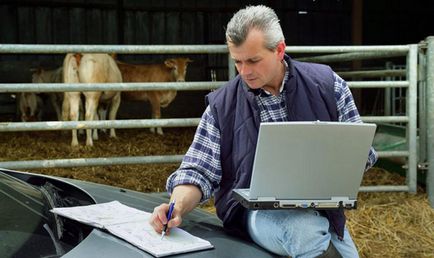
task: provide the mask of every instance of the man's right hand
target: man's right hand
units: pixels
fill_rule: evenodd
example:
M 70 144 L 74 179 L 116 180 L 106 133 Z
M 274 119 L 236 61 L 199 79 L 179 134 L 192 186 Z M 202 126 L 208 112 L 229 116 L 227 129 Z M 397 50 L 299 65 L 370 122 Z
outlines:
M 161 234 L 163 228 L 167 223 L 167 229 L 166 234 L 169 234 L 170 230 L 170 228 L 174 227 L 178 227 L 182 222 L 182 217 L 181 217 L 179 209 L 177 209 L 176 204 L 172 214 L 172 218 L 168 221 L 167 220 L 167 214 L 169 210 L 169 204 L 165 203 L 162 204 L 154 208 L 154 210 L 149 222 L 150 224 L 154 229 L 157 233 Z
M 164 203 L 154 208 L 153 213 L 149 221 L 150 225 L 154 228 L 156 232 L 161 233 L 165 224 L 167 224 L 168 228 L 166 232 L 169 234 L 170 228 L 177 227 L 181 225 L 183 216 L 195 208 L 199 203 L 202 197 L 202 192 L 197 186 L 193 185 L 177 185 L 173 190 L 172 194 L 171 199 L 176 199 L 176 201 L 172 215 L 172 218 L 167 222 L 167 214 L 169 210 L 169 203 Z

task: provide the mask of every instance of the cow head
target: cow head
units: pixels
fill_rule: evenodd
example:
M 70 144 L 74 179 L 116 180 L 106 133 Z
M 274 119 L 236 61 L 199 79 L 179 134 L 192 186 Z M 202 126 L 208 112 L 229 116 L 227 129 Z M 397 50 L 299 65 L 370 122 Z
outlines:
M 188 58 L 171 58 L 173 59 L 168 59 L 164 62 L 166 66 L 172 69 L 172 73 L 175 80 L 175 81 L 180 82 L 185 82 L 185 77 L 187 69 L 188 64 L 189 62 L 193 62 L 194 61 Z
M 30 71 L 32 74 L 32 83 L 44 83 L 43 79 L 41 77 L 42 72 L 43 74 L 43 69 L 41 68 L 31 68 Z
M 21 114 L 21 118 L 22 122 L 36 121 L 40 120 L 38 116 L 40 111 L 41 105 L 40 106 L 41 101 L 39 96 L 35 93 L 31 92 L 24 92 L 19 94 L 18 103 L 19 109 Z

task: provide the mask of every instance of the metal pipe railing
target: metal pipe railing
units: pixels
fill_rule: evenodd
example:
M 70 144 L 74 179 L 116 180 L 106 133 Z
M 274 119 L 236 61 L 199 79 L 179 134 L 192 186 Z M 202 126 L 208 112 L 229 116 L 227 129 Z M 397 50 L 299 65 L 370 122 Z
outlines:
M 346 53 L 326 55 L 316 56 L 297 58 L 298 61 L 311 62 L 329 63 L 338 62 L 344 62 L 358 60 L 378 59 L 383 58 L 394 57 L 405 56 L 407 52 L 391 51 L 379 51 L 375 52 L 362 52 Z
M 227 54 L 228 50 L 226 45 L 77 45 L 55 44 L 0 44 L 0 53 L 7 54 L 13 53 L 20 54 L 50 54 L 73 53 L 98 53 L 139 54 L 188 54 L 192 53 L 197 54 Z M 284 52 L 291 53 L 331 53 L 360 52 L 383 52 L 387 51 L 399 53 L 407 53 L 409 49 L 409 45 L 392 45 L 386 46 L 381 46 L 287 46 Z
M 288 46 L 285 48 L 285 52 L 290 53 L 301 53 L 305 54 L 318 53 L 334 53 L 357 52 L 376 52 L 393 51 L 399 53 L 407 53 L 409 49 L 408 45 L 378 45 L 374 46 Z
M 219 81 L 211 82 L 205 81 L 207 82 L 160 82 L 138 83 L 41 83 L 37 84 L 33 83 L 4 83 L 0 84 L 0 93 L 31 92 L 63 92 L 86 91 L 131 91 L 144 90 L 148 91 L 161 90 L 177 90 L 184 91 L 207 90 L 213 90 L 222 86 L 227 81 Z M 352 81 L 347 82 L 350 88 L 383 88 L 408 87 L 408 81 Z
M 398 87 L 407 88 L 407 93 L 409 97 L 406 116 L 366 117 L 361 118 L 366 122 L 407 122 L 407 139 L 410 149 L 406 151 L 387 151 L 378 153 L 380 157 L 408 157 L 409 161 L 408 186 L 384 186 L 364 187 L 360 189 L 373 189 L 391 191 L 413 191 L 414 187 L 415 173 L 411 171 L 416 155 L 412 150 L 415 146 L 416 133 L 415 128 L 415 120 L 414 95 L 417 78 L 414 74 L 417 69 L 417 57 L 414 53 L 418 45 L 402 45 L 398 46 L 318 46 L 288 47 L 284 50 L 288 53 L 301 53 L 305 54 L 322 53 L 333 53 L 335 54 L 322 56 L 323 60 L 344 60 L 366 59 L 389 56 L 407 56 L 407 81 L 348 81 L 349 88 L 393 88 Z M 226 45 L 161 45 L 145 46 L 77 45 L 44 45 L 0 44 L 0 53 L 35 54 L 54 54 L 74 52 L 88 53 L 95 52 L 127 54 L 229 54 Z M 47 92 L 70 91 L 90 91 L 113 90 L 123 91 L 144 90 L 214 90 L 226 82 L 187 82 L 185 83 L 140 83 L 96 84 L 34 84 L 28 83 L 0 84 L 0 92 Z M 91 121 L 45 122 L 21 123 L 0 123 L 0 131 L 29 130 L 62 130 L 96 128 L 125 128 L 148 127 L 197 126 L 199 118 L 185 119 L 159 119 L 137 120 Z M 169 156 L 139 157 L 117 157 L 89 159 L 27 161 L 14 161 L 0 162 L 0 166 L 18 169 L 22 168 L 84 166 L 149 163 L 164 163 L 181 162 L 182 155 L 167 155 Z M 232 58 L 228 58 L 229 72 L 229 78 L 233 78 L 236 74 Z M 364 76 L 377 76 L 383 72 L 377 71 L 366 72 Z M 353 76 L 363 75 L 362 72 L 353 72 Z
M 34 131 L 50 131 L 61 130 L 84 129 L 90 129 L 94 128 L 103 129 L 108 129 L 112 128 L 121 129 L 144 128 L 161 127 L 194 127 L 199 124 L 200 118 L 176 118 L 172 119 L 142 119 L 138 120 L 134 119 L 120 120 L 111 120 L 89 121 L 58 121 L 36 122 L 0 122 L 0 132 Z
M 434 36 L 427 37 L 427 47 L 426 56 L 427 60 L 426 73 L 426 87 L 427 95 L 426 93 L 427 103 L 427 147 L 428 167 L 428 171 L 426 179 L 427 187 L 427 192 L 429 200 L 431 207 L 434 207 Z
M 21 54 L 54 54 L 77 53 L 107 53 L 130 54 L 227 54 L 228 52 L 226 45 L 82 45 L 42 44 L 35 45 L 25 44 L 0 44 L 0 54 L 8 54 L 12 53 Z
M 59 167 L 63 168 L 72 167 L 106 166 L 117 165 L 151 164 L 154 163 L 179 163 L 182 161 L 183 155 L 162 155 L 158 156 L 146 156 L 124 157 L 87 158 L 73 159 L 38 160 L 10 161 L 0 162 L 0 168 L 17 169 L 25 169 L 48 168 L 52 168 Z M 394 152 L 378 152 L 379 157 L 403 157 L 408 156 L 408 152 L 402 151 L 396 151 Z
M 363 78 L 367 78 L 388 77 L 401 77 L 406 76 L 406 70 L 404 69 L 388 69 L 384 70 L 376 70 L 356 71 L 345 71 L 337 72 L 338 75 L 344 78 L 358 78 L 362 77 Z
M 408 161 L 407 159 L 408 165 L 406 180 L 409 187 L 409 191 L 416 194 L 417 188 L 417 68 L 418 46 L 414 44 L 410 46 L 409 52 L 407 56 L 407 77 L 409 82 L 409 86 L 406 91 L 406 114 L 409 119 L 406 127 L 406 131 L 407 147 L 409 152 Z
M 111 128 L 122 129 L 140 128 L 163 127 L 194 127 L 199 124 L 200 118 L 172 118 L 170 119 L 136 119 L 114 120 L 84 121 L 53 121 L 31 122 L 0 122 L 0 132 L 36 131 L 50 131 L 61 130 L 84 129 L 91 129 L 95 128 L 100 129 L 107 129 Z M 407 122 L 409 121 L 408 117 L 393 116 L 387 117 L 368 117 L 362 116 L 361 119 L 365 122 L 377 123 L 384 122 Z
M 58 167 L 62 168 L 77 167 L 102 166 L 121 165 L 147 164 L 164 163 L 179 163 L 182 161 L 183 155 L 162 155 L 160 156 L 152 156 L 116 157 L 94 158 L 65 159 L 45 160 L 9 161 L 4 162 L 0 162 L 0 167 L 4 168 L 13 169 L 25 169 L 48 168 L 54 168 Z
M 202 82 L 158 82 L 136 83 L 40 83 L 36 84 L 34 83 L 14 83 L 0 84 L 0 92 L 10 93 L 19 92 L 63 92 L 86 91 L 142 91 L 171 90 L 189 91 L 204 90 L 213 90 L 218 88 L 226 82 L 224 81 L 204 81 Z

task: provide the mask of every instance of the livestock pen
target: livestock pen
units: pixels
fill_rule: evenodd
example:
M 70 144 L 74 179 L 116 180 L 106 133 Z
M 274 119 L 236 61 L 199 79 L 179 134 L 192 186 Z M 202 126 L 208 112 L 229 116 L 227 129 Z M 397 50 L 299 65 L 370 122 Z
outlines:
M 46 173 L 50 170 L 58 170 L 57 174 L 68 176 L 68 172 L 59 172 L 62 168 L 79 178 L 86 178 L 86 175 L 79 175 L 77 167 L 90 167 L 96 181 L 113 184 L 107 177 L 121 177 L 115 185 L 143 191 L 164 191 L 164 179 L 177 165 L 185 152 L 199 118 L 171 118 L 169 119 L 129 119 L 112 121 L 44 122 L 19 123 L 13 122 L 1 122 L 0 127 L 3 139 L 6 143 L 10 135 L 14 135 L 14 152 L 3 153 L 0 167 L 40 171 Z M 404 46 L 312 47 L 288 47 L 286 52 L 297 55 L 296 59 L 314 60 L 318 62 L 333 62 L 333 59 L 343 63 L 347 60 L 381 58 L 404 56 L 406 60 L 406 81 L 349 81 L 350 88 L 388 88 L 401 87 L 407 90 L 406 116 L 362 116 L 363 121 L 372 122 L 405 123 L 407 132 L 406 139 L 409 149 L 402 151 L 379 152 L 380 158 L 404 157 L 408 160 L 406 177 L 403 181 L 381 169 L 376 169 L 367 173 L 367 177 L 377 180 L 365 180 L 360 192 L 398 192 L 383 194 L 389 198 L 396 196 L 415 197 L 404 192 L 416 193 L 417 188 L 416 179 L 418 160 L 416 143 L 417 131 L 416 97 L 417 93 L 417 58 L 421 47 L 417 45 L 402 45 Z M 0 53 L 56 53 L 79 52 L 114 52 L 122 54 L 142 53 L 181 54 L 195 53 L 227 55 L 226 46 L 111 46 L 21 45 L 0 45 Z M 223 85 L 223 81 L 213 82 L 149 83 L 90 84 L 31 84 L 23 83 L 2 85 L 0 92 L 46 92 L 69 91 L 114 90 L 128 91 L 139 90 L 211 90 Z M 82 128 L 109 128 L 130 129 L 116 141 L 102 141 L 93 149 L 85 148 L 75 151 L 71 151 L 66 141 L 62 144 L 59 140 L 67 138 L 56 136 L 55 132 L 36 132 L 76 129 Z M 362 241 L 366 237 L 365 221 L 358 221 L 355 213 L 349 212 L 349 226 L 355 234 L 355 239 L 363 256 L 369 257 L 373 243 L 365 245 Z M 48 142 L 38 142 L 30 156 L 23 153 L 30 152 L 28 148 L 20 154 L 17 147 L 21 144 L 25 146 L 40 137 L 47 137 L 53 140 L 55 146 L 49 147 Z M 164 137 L 147 134 L 134 128 L 147 128 L 149 127 L 171 127 Z M 373 196 L 377 193 L 361 193 L 362 201 L 366 201 L 367 206 L 362 204 L 358 211 L 364 212 L 368 209 L 373 217 L 378 216 L 371 210 L 376 210 L 378 206 L 369 207 L 369 196 Z M 145 169 L 136 164 L 165 164 L 146 170 L 153 171 L 140 179 L 128 180 Z M 141 188 L 136 185 L 146 185 L 150 178 L 161 172 L 156 188 L 152 186 Z M 434 252 L 428 247 L 432 240 L 428 234 L 425 250 L 419 249 L 415 251 L 418 256 Z M 394 198 L 391 202 L 382 200 L 379 207 L 388 207 L 399 201 Z M 320 53 L 335 53 L 324 57 L 298 56 L 306 53 L 310 55 Z M 428 216 L 428 232 L 432 233 L 433 222 L 429 222 L 429 211 L 423 216 Z M 53 155 L 44 149 L 52 149 L 63 156 Z M 403 249 L 394 254 L 401 256 L 407 256 Z M 143 141 L 133 140 L 132 134 L 143 138 Z M 418 202 L 425 206 L 430 206 L 418 196 Z M 235 69 L 229 69 L 230 78 L 235 76 Z M 26 134 L 17 133 L 17 131 L 34 131 Z M 121 149 L 121 152 L 109 151 L 110 147 L 114 149 Z M 378 76 L 384 76 L 388 71 L 381 71 Z M 227 67 L 234 67 L 229 58 Z M 178 146 L 178 137 L 185 140 Z M 136 167 L 133 173 L 129 173 L 130 167 Z M 393 180 L 381 180 L 382 177 L 393 178 Z M 106 166 L 106 170 L 94 166 Z M 357 234 L 364 235 L 358 239 Z M 24 138 L 21 143 L 18 138 Z M 357 224 L 350 224 L 353 220 Z M 329 59 L 321 61 L 321 58 Z M 360 232 L 361 227 L 365 231 Z M 45 152 L 47 156 L 41 155 Z M 145 154 L 149 156 L 138 156 Z

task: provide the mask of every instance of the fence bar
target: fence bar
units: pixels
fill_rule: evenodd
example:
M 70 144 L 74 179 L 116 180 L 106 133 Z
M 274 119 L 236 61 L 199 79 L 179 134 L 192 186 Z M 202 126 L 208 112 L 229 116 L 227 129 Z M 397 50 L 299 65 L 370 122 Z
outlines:
M 123 165 L 144 164 L 167 163 L 179 163 L 182 161 L 183 155 L 163 155 L 161 156 L 150 156 L 118 157 L 94 158 L 67 159 L 45 160 L 12 161 L 0 162 L 0 167 L 10 169 L 24 169 L 47 168 L 58 168 L 79 167 L 100 166 Z
M 394 123 L 405 123 L 409 121 L 409 118 L 406 116 L 361 116 L 362 121 L 365 122 L 377 123 L 381 122 Z
M 392 57 L 405 56 L 406 52 L 385 51 L 387 52 L 367 52 L 369 53 L 364 52 L 346 53 L 326 55 L 319 56 L 315 56 L 296 58 L 298 61 L 311 62 L 329 63 L 338 62 L 342 62 L 358 60 L 365 60 L 372 59 L 387 58 Z
M 235 62 L 234 59 L 233 60 L 229 54 L 228 55 L 228 78 L 229 76 L 228 80 L 230 80 L 234 78 L 235 78 L 236 74 Z
M 427 161 L 427 97 L 426 76 L 427 78 L 426 69 L 426 57 L 423 49 L 419 49 L 419 55 L 418 57 L 419 61 L 418 82 L 419 80 L 418 87 L 418 106 L 419 110 L 418 114 L 419 114 L 418 120 L 419 124 L 419 145 L 418 162 L 419 164 Z
M 221 54 L 228 53 L 227 46 L 225 45 L 73 45 L 39 44 L 35 45 L 31 44 L 0 44 L 0 53 L 11 54 L 9 53 L 26 54 L 53 54 L 76 53 L 107 53 L 130 54 Z
M 409 87 L 407 88 L 406 101 L 406 115 L 408 116 L 409 120 L 406 127 L 406 132 L 407 146 L 409 151 L 408 162 L 408 167 L 406 179 L 407 183 L 410 192 L 416 193 L 417 189 L 417 122 L 417 68 L 418 48 L 418 44 L 411 44 L 409 52 L 407 56 L 407 76 L 409 83 Z
M 172 119 L 142 119 L 138 120 L 134 119 L 128 120 L 112 120 L 90 121 L 59 121 L 37 122 L 0 122 L 0 132 L 32 131 L 48 131 L 61 130 L 82 129 L 97 128 L 101 129 L 118 128 L 126 129 L 137 128 L 166 127 L 194 127 L 199 124 L 200 118 L 176 118 Z
M 392 45 L 386 46 L 381 46 L 304 46 L 300 47 L 296 46 L 287 46 L 284 50 L 288 53 L 336 53 L 353 52 L 357 51 L 358 52 L 377 52 L 392 51 L 404 53 L 408 52 L 409 46 L 407 45 Z
M 135 83 L 56 83 L 4 83 L 0 84 L 0 93 L 33 92 L 62 92 L 69 91 L 67 92 L 82 91 L 102 91 L 106 90 L 117 91 L 131 91 L 144 90 L 148 91 L 159 90 L 180 90 L 184 91 L 207 90 L 213 90 L 222 86 L 227 81 L 216 81 L 214 82 L 163 82 Z M 350 88 L 381 88 L 408 87 L 408 81 L 352 81 L 347 82 Z
M 426 78 L 427 100 L 427 145 L 428 167 L 428 171 L 426 179 L 427 189 L 428 198 L 431 205 L 434 209 L 434 36 L 427 37 L 427 49 L 426 54 L 427 60 L 427 74 Z
M 395 88 L 402 87 L 404 88 L 409 86 L 409 82 L 407 81 L 347 81 L 348 86 L 351 88 Z
M 119 128 L 123 129 L 140 128 L 163 127 L 195 127 L 199 124 L 200 118 L 175 118 L 173 119 L 135 119 L 113 120 L 89 121 L 53 121 L 31 122 L 0 122 L 0 132 L 36 131 L 49 131 L 60 130 L 83 129 L 96 128 L 100 129 Z M 383 122 L 407 122 L 409 118 L 396 116 L 396 117 L 391 116 L 389 117 L 361 117 L 364 122 L 372 122 L 376 123 Z
M 378 151 L 377 153 L 379 158 L 383 158 L 398 157 L 407 157 L 411 154 L 410 153 L 409 151 Z
M 381 191 L 386 192 L 408 192 L 410 188 L 406 185 L 380 185 L 376 186 L 362 186 L 358 189 L 362 192 L 377 192 Z
M 406 70 L 404 69 L 388 69 L 386 70 L 375 70 L 357 71 L 353 71 L 337 72 L 338 75 L 344 78 L 361 78 L 359 77 L 366 78 L 385 77 L 389 76 L 390 77 L 399 77 L 406 76 Z
M 69 91 L 67 92 L 80 91 L 102 91 L 106 90 L 117 91 L 135 91 L 174 90 L 190 91 L 201 90 L 212 90 L 220 87 L 227 81 L 217 81 L 213 82 L 209 81 L 205 81 L 201 82 L 160 82 L 138 83 L 64 83 L 14 83 L 0 84 L 0 92 L 10 93 L 23 92 L 62 92 Z
M 11 54 L 9 53 L 32 54 L 48 54 L 71 53 L 95 53 L 99 52 L 108 53 L 131 54 L 187 54 L 191 53 L 200 54 L 209 54 L 228 53 L 227 45 L 93 45 L 37 44 L 0 44 L 0 53 Z M 401 53 L 405 53 L 409 50 L 409 45 L 391 45 L 387 46 L 304 46 L 300 47 L 294 46 L 289 46 L 284 50 L 289 53 L 340 53 L 357 51 L 358 52 L 377 52 L 392 51 Z

